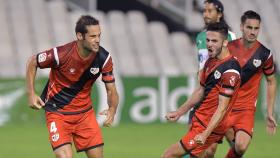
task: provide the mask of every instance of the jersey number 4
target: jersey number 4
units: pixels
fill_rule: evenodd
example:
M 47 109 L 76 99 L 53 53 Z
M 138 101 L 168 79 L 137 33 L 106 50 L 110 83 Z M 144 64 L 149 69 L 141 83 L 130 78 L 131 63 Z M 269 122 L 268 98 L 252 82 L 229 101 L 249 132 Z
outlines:
M 52 133 L 56 133 L 57 129 L 55 122 L 51 122 L 50 127 L 50 132 Z

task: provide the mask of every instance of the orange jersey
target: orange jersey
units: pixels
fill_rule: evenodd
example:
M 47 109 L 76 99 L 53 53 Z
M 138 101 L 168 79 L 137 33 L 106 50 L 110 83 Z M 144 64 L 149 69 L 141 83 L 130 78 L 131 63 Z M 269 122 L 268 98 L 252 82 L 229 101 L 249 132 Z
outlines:
M 102 78 L 103 82 L 114 82 L 113 69 L 112 59 L 110 55 L 104 48 L 100 47 L 99 52 L 97 53 L 93 53 L 86 58 L 83 58 L 79 55 L 77 41 L 73 41 L 73 42 L 42 52 L 37 55 L 37 64 L 39 68 L 51 68 L 48 84 L 46 86 L 41 96 L 45 103 L 45 107 L 44 107 L 46 111 L 55 111 L 66 114 L 72 114 L 84 112 L 92 108 L 91 93 L 91 89 L 93 84 L 98 77 L 102 74 Z
M 237 90 L 240 84 L 241 79 L 240 78 L 240 66 L 237 60 L 231 55 L 224 59 L 220 60 L 212 58 L 208 59 L 204 67 L 201 77 L 201 84 L 204 88 L 204 97 L 200 104 L 195 107 L 196 109 L 194 116 L 200 123 L 206 127 L 211 119 L 217 108 L 219 104 L 219 94 L 228 97 L 232 97 L 229 103 L 227 112 L 223 119 L 214 131 L 214 132 L 223 133 L 226 129 L 226 125 L 227 125 L 226 121 L 229 113 L 231 111 L 232 105 L 237 95 Z
M 270 50 L 263 46 L 260 42 L 256 41 L 252 47 L 248 49 L 242 43 L 241 39 L 237 39 L 229 43 L 228 47 L 231 53 L 236 57 L 239 62 L 241 66 L 241 86 L 238 92 L 238 97 L 234 105 L 233 110 L 242 110 L 246 109 L 255 110 L 261 78 L 263 73 L 267 76 L 274 74 L 274 65 L 272 53 L 271 54 Z

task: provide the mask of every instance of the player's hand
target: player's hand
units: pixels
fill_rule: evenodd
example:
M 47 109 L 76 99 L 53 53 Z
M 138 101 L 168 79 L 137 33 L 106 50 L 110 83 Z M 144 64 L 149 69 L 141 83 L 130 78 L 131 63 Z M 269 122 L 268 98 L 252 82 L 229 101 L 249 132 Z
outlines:
M 165 117 L 168 121 L 174 122 L 178 120 L 179 119 L 181 115 L 178 113 L 180 112 L 174 111 L 170 112 L 168 112 Z
M 39 110 L 40 109 L 44 106 L 45 106 L 45 104 L 40 97 L 34 94 L 35 95 L 31 95 L 29 98 L 29 107 L 35 110 Z
M 273 135 L 277 132 L 276 131 L 277 124 L 274 117 L 272 116 L 267 116 L 266 119 L 267 124 L 266 125 L 266 129 L 268 133 L 268 134 Z
M 195 140 L 196 144 L 200 145 L 204 145 L 206 141 L 207 137 L 205 133 L 204 132 L 199 134 L 197 134 L 194 138 L 194 142 Z
M 114 119 L 114 116 L 116 112 L 117 111 L 111 108 L 110 108 L 108 109 L 107 109 L 99 113 L 99 115 L 106 115 L 106 119 L 103 124 L 103 126 L 107 127 L 111 127 L 113 123 Z

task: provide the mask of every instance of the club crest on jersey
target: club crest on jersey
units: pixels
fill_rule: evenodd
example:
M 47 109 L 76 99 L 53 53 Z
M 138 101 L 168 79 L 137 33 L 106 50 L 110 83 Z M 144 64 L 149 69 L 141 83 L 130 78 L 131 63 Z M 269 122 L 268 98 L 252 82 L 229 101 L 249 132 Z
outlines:
M 221 76 L 221 74 L 217 69 L 214 74 L 215 79 L 219 79 Z
M 38 55 L 38 62 L 40 63 L 46 61 L 47 55 L 46 53 L 42 53 Z
M 99 68 L 93 68 L 93 66 L 90 70 L 90 71 L 93 75 L 97 75 L 95 74 L 99 73 Z
M 255 59 L 253 60 L 253 64 L 257 69 L 261 64 L 262 63 L 261 60 Z

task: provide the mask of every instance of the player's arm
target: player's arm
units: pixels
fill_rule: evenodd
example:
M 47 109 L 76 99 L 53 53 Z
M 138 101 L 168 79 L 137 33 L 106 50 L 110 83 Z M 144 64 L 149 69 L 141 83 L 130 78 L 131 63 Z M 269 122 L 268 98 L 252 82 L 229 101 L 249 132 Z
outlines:
M 222 76 L 218 85 L 219 91 L 218 102 L 218 106 L 216 110 L 212 116 L 208 124 L 206 129 L 201 133 L 195 136 L 195 140 L 197 144 L 199 144 L 203 145 L 205 142 L 207 138 L 218 125 L 224 117 L 224 116 L 228 110 L 229 105 L 231 98 L 236 92 L 240 84 L 240 72 L 234 69 L 230 69 L 226 71 L 225 71 Z
M 37 70 L 37 64 L 36 55 L 32 55 L 27 62 L 26 73 L 26 89 L 28 97 L 29 106 L 34 109 L 36 109 L 38 110 L 42 108 L 43 105 L 44 107 L 44 103 L 39 96 L 36 95 L 34 85 L 35 78 Z
M 198 88 L 196 88 L 188 100 L 187 100 L 175 111 L 167 113 L 166 118 L 167 120 L 172 121 L 176 121 L 183 115 L 193 107 L 203 98 L 204 92 L 204 87 L 200 85 L 199 84 Z
M 100 113 L 106 115 L 107 115 L 106 119 L 104 123 L 104 126 L 107 127 L 111 126 L 114 120 L 114 117 L 117 110 L 117 108 L 119 101 L 119 97 L 117 92 L 116 87 L 114 82 L 110 83 L 105 83 L 106 90 L 107 94 L 107 101 L 109 108 L 109 109 L 102 112 Z
M 219 95 L 219 104 L 217 109 L 213 115 L 205 131 L 203 131 L 201 135 L 197 135 L 195 138 L 196 143 L 199 144 L 204 144 L 206 140 L 206 139 L 218 125 L 223 118 L 226 112 L 227 112 L 229 101 L 230 103 L 230 97 L 225 96 L 223 95 Z
M 267 119 L 267 132 L 270 134 L 275 134 L 276 132 L 276 127 L 277 125 L 274 116 L 273 117 L 274 112 L 274 108 L 276 95 L 277 83 L 276 78 L 274 74 L 271 75 L 266 77 L 267 85 Z

